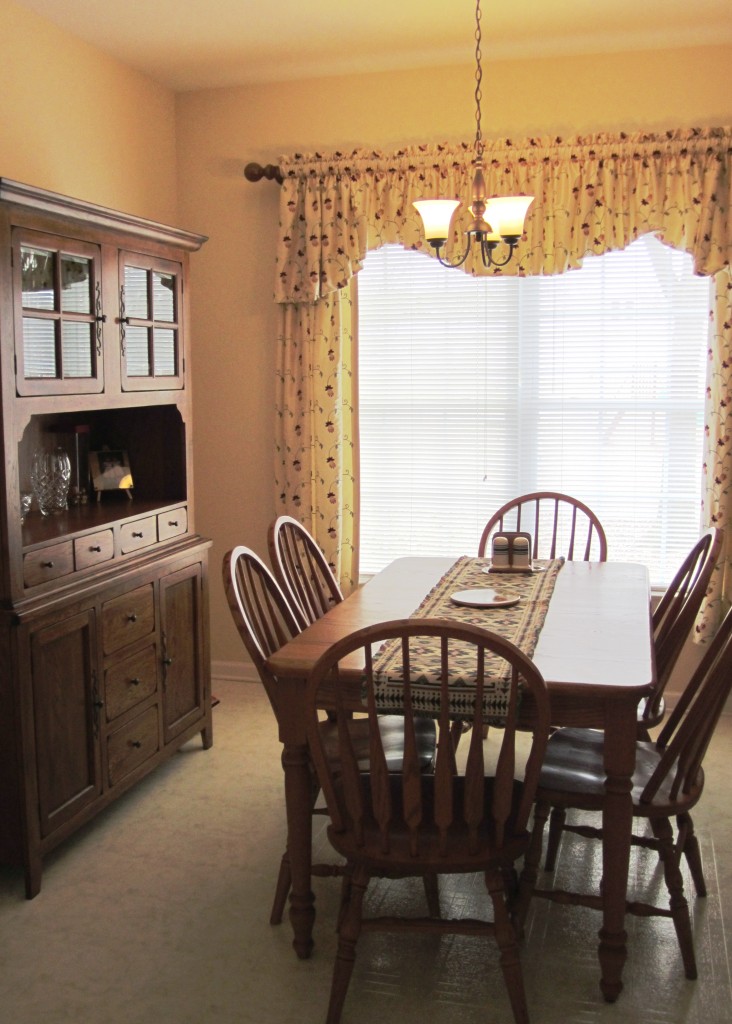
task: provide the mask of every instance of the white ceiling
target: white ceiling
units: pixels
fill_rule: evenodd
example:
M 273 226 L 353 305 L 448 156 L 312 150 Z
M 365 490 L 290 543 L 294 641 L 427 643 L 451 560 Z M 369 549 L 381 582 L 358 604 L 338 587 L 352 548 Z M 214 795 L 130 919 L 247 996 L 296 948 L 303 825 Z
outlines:
M 455 63 L 474 59 L 474 0 L 241 0 L 15 0 L 19 4 L 176 91 L 276 80 Z M 651 49 L 732 42 L 732 0 L 483 0 L 483 63 L 492 58 Z

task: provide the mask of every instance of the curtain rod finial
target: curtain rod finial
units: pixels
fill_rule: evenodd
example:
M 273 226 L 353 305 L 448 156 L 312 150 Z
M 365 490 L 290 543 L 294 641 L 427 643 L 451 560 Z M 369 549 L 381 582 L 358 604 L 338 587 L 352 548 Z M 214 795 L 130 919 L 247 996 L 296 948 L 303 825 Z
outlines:
M 255 162 L 251 162 L 246 165 L 244 169 L 244 177 L 251 182 L 257 182 L 263 179 L 274 180 L 279 184 L 283 184 L 283 177 L 278 166 L 272 164 L 268 164 L 263 166 Z

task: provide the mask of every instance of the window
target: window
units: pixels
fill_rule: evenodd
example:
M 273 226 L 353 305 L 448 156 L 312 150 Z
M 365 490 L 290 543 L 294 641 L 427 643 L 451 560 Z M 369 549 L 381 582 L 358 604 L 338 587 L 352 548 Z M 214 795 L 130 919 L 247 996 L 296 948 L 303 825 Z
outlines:
M 510 498 L 534 490 L 559 490 L 580 498 L 597 513 L 607 533 L 609 558 L 647 563 L 653 586 L 666 586 L 699 534 L 710 282 L 693 274 L 691 258 L 646 235 L 622 251 L 585 259 L 583 268 L 553 277 L 477 279 L 442 266 L 427 256 L 390 245 L 369 253 L 359 276 L 359 385 L 361 457 L 361 572 L 373 573 L 398 556 L 413 554 L 462 554 L 475 552 L 488 515 Z

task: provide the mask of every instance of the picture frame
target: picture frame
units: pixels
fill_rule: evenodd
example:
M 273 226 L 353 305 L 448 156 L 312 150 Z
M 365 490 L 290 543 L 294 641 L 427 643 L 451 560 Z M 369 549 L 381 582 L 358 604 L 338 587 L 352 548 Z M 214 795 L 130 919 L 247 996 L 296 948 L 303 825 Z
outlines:
M 105 449 L 98 451 L 89 452 L 89 468 L 93 487 L 97 497 L 97 501 L 101 500 L 101 492 L 115 490 L 124 490 L 131 501 L 132 497 L 133 480 L 127 452 L 121 449 Z

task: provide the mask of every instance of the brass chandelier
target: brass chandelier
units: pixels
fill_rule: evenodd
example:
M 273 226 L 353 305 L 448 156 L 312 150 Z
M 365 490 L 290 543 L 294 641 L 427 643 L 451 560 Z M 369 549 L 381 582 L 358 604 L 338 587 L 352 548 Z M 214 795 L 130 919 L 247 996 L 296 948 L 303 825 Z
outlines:
M 448 267 L 459 267 L 466 261 L 474 241 L 478 244 L 483 267 L 503 267 L 508 263 L 523 232 L 524 220 L 534 196 L 508 196 L 487 198 L 483 166 L 483 142 L 481 126 L 482 73 L 481 58 L 481 0 L 476 0 L 476 71 L 475 75 L 476 131 L 474 151 L 471 213 L 472 222 L 467 231 L 467 245 L 464 252 L 456 259 L 450 259 L 442 251 L 450 234 L 452 219 L 462 201 L 455 199 L 422 199 L 412 203 L 422 218 L 426 240 L 435 251 L 440 263 Z M 508 252 L 502 260 L 496 260 L 495 249 L 502 242 L 508 245 Z

